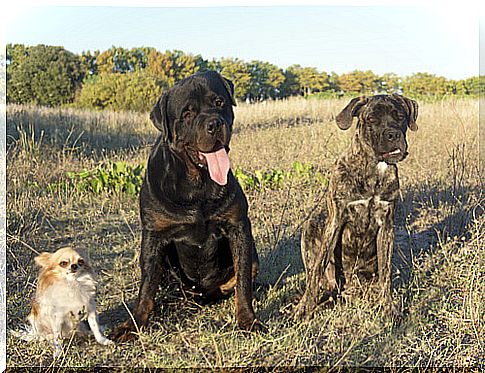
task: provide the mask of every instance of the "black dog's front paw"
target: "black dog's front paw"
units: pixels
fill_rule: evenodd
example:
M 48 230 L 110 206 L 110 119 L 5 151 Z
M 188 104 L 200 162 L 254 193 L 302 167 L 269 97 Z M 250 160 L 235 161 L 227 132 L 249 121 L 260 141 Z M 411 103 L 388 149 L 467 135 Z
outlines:
M 122 343 L 132 341 L 138 338 L 137 330 L 135 326 L 132 321 L 126 321 L 115 328 L 110 335 L 109 338 L 114 341 L 118 343 Z
M 262 323 L 253 316 L 254 317 L 250 317 L 239 319 L 237 323 L 240 329 L 247 331 L 258 333 L 266 333 L 269 329 Z

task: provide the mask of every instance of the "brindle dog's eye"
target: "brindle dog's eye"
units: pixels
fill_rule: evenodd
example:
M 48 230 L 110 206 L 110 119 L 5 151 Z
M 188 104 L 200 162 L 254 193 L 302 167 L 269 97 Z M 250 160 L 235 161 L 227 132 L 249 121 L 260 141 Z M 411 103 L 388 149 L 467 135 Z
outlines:
M 65 268 L 67 267 L 69 263 L 66 261 L 61 261 L 60 264 L 61 267 Z
M 184 120 L 186 120 L 190 119 L 191 115 L 192 117 L 192 112 L 190 110 L 186 110 L 188 111 L 183 112 L 182 116 Z
M 216 107 L 222 107 L 224 105 L 224 101 L 222 99 L 218 98 L 217 98 L 214 103 Z
M 372 123 L 377 123 L 378 121 L 378 119 L 377 118 L 373 116 L 369 116 L 368 119 L 369 122 Z
M 78 260 L 78 264 L 79 266 L 83 266 L 85 262 L 84 261 L 82 258 Z

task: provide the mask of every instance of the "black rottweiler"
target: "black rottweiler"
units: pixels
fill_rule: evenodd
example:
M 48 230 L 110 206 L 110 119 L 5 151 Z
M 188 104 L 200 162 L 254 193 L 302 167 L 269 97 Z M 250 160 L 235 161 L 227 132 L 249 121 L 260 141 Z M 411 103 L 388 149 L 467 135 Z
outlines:
M 259 269 L 258 258 L 251 229 L 246 198 L 231 170 L 228 154 L 234 116 L 232 106 L 236 106 L 233 83 L 213 71 L 196 74 L 182 80 L 161 96 L 151 113 L 150 118 L 161 133 L 152 149 L 140 195 L 140 210 L 142 226 L 142 238 L 140 259 L 141 279 L 139 294 L 133 314 L 135 324 L 131 319 L 118 326 L 113 332 L 113 339 L 120 341 L 128 340 L 135 337 L 134 331 L 145 325 L 154 308 L 154 299 L 161 282 L 167 282 L 171 270 L 176 271 L 184 285 L 194 293 L 198 293 L 202 300 L 217 300 L 235 291 L 236 319 L 240 328 L 247 330 L 259 330 L 265 327 L 257 321 L 252 305 L 252 283 Z

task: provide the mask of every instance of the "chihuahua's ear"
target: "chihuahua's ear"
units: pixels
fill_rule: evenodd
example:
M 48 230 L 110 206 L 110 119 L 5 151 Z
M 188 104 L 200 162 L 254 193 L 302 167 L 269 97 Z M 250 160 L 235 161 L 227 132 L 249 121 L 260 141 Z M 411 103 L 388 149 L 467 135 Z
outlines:
M 42 253 L 34 259 L 37 265 L 43 268 L 48 266 L 50 262 L 52 255 L 52 253 L 44 252 Z

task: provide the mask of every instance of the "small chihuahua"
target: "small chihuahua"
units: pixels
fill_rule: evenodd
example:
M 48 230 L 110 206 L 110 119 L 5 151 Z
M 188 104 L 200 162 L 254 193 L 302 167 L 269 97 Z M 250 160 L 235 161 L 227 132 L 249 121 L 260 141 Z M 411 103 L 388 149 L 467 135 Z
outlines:
M 104 336 L 97 319 L 95 298 L 97 282 L 86 258 L 82 256 L 72 248 L 66 247 L 60 249 L 53 253 L 44 252 L 35 258 L 36 265 L 41 266 L 35 296 L 32 302 L 32 309 L 27 319 L 32 327 L 22 338 L 28 340 L 38 339 L 52 341 L 58 354 L 62 347 L 62 338 L 68 338 L 75 332 L 85 333 L 90 331 L 80 322 L 87 319 L 90 328 L 97 342 L 103 345 L 114 343 Z

